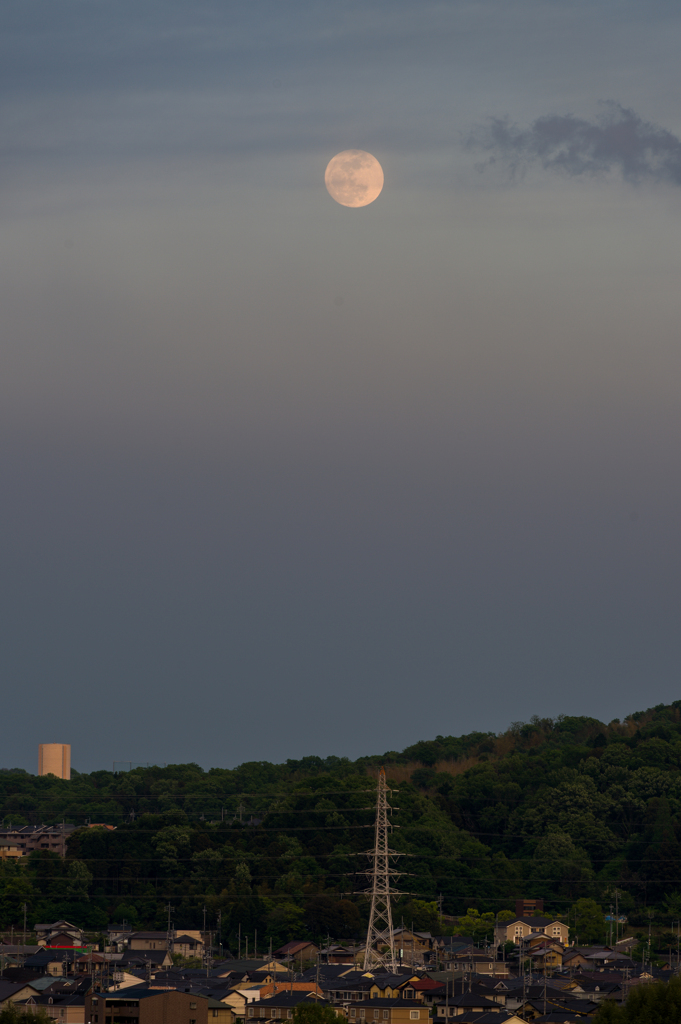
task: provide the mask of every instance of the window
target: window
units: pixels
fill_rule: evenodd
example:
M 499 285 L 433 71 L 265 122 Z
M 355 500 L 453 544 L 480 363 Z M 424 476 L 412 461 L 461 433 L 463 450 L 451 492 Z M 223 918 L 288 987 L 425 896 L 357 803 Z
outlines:
M 190 1009 L 196 1009 L 197 1007 L 197 1006 L 196 1002 L 190 1002 Z
M 254 1015 L 254 1009 L 251 1007 L 249 1007 L 248 1012 L 248 1017 L 253 1017 Z
M 389 1010 L 385 1009 L 381 1012 L 383 1013 L 383 1018 L 384 1020 L 388 1020 L 389 1018 Z
M 213 1009 L 213 1016 L 214 1018 L 218 1016 L 218 1012 L 220 1012 L 216 1009 Z
M 379 1010 L 374 1010 L 373 1013 L 374 1020 L 378 1020 L 379 1018 Z
M 356 1014 L 356 1010 L 355 1008 L 351 1008 L 349 1012 L 350 1012 L 350 1016 L 351 1018 L 355 1018 Z
M 364 1019 L 365 1018 L 365 1014 L 366 1012 L 364 1008 L 361 1008 L 360 1011 L 360 1019 Z
M 265 1018 L 266 1016 L 266 1011 L 264 1007 L 260 1007 L 259 1014 L 260 1018 Z
M 410 1019 L 417 1020 L 418 1020 L 420 1015 L 420 1011 L 418 1010 L 411 1010 L 410 1013 Z

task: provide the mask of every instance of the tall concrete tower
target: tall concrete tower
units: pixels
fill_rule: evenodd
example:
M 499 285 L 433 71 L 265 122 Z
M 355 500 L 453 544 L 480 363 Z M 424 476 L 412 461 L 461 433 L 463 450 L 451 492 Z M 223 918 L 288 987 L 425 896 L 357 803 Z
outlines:
M 39 744 L 39 775 L 53 774 L 62 779 L 70 780 L 71 762 L 71 746 L 67 744 L 50 743 L 50 744 Z

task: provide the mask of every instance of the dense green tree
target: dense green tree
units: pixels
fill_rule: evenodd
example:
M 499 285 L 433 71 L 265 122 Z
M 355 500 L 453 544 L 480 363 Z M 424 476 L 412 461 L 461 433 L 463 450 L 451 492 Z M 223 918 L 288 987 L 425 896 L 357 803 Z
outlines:
M 586 945 L 603 942 L 605 937 L 606 929 L 605 917 L 601 906 L 591 899 L 582 898 L 573 905 L 570 911 L 569 918 L 571 923 L 570 934 L 571 939 L 578 941 L 580 945 Z
M 608 1001 L 602 1004 L 597 1013 L 595 1019 L 599 1024 L 681 1024 L 681 978 L 675 977 L 667 983 L 656 983 L 638 986 L 630 991 L 624 1006 L 620 1007 Z
M 338 1024 L 340 1015 L 331 1005 L 323 1005 L 310 1001 L 310 1003 L 299 1003 L 295 1008 L 293 1014 L 293 1021 L 297 1024 Z
M 563 913 L 585 900 L 608 907 L 617 887 L 620 907 L 634 926 L 647 928 L 649 909 L 655 913 L 653 935 L 681 916 L 674 892 L 681 836 L 681 701 L 606 724 L 587 716 L 534 717 L 497 736 L 484 732 L 419 741 L 403 751 L 358 759 L 305 757 L 278 765 L 262 761 L 204 772 L 197 764 L 142 768 L 127 772 L 74 773 L 71 781 L 0 769 L 0 804 L 6 823 L 105 821 L 116 829 L 80 828 L 70 837 L 66 861 L 43 849 L 16 863 L 0 862 L 0 925 L 19 927 L 26 902 L 29 919 L 68 917 L 94 929 L 123 916 L 142 926 L 166 928 L 168 903 L 179 927 L 200 927 L 205 905 L 213 927 L 221 913 L 223 942 L 239 933 L 280 940 L 329 934 L 333 939 L 351 939 L 367 925 L 368 901 L 356 897 L 366 886 L 366 854 L 373 822 L 373 789 L 379 765 L 384 764 L 395 789 L 392 846 L 409 858 L 397 863 L 408 872 L 410 896 L 397 901 L 396 917 L 423 930 L 441 930 L 434 902 L 441 893 L 444 913 L 462 916 L 482 942 L 488 930 L 485 915 L 512 908 L 518 895 L 543 897 L 549 913 Z M 605 937 L 605 922 L 583 911 L 572 930 L 582 940 Z

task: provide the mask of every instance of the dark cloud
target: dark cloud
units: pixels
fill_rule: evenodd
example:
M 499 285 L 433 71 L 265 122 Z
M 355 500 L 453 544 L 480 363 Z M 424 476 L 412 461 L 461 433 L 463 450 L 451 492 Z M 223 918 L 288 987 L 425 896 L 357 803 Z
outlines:
M 528 128 L 523 129 L 513 125 L 508 118 L 494 118 L 488 124 L 475 128 L 466 141 L 470 149 L 487 151 L 491 155 L 480 167 L 499 162 L 503 163 L 513 175 L 522 174 L 531 164 L 539 164 L 545 169 L 562 171 L 571 177 L 619 172 L 625 180 L 632 182 L 655 181 L 681 185 L 681 140 L 670 131 L 643 119 L 632 110 L 614 102 L 607 102 L 601 116 L 592 121 L 569 115 L 552 115 L 539 118 Z

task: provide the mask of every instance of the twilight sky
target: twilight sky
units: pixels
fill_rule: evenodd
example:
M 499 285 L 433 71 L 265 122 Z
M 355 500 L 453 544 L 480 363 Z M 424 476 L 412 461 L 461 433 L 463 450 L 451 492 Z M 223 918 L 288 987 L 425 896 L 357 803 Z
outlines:
M 0 462 L 2 745 L 0 765 L 37 771 L 38 742 L 71 742 L 73 767 L 86 772 L 120 761 L 197 762 L 206 767 L 304 756 L 376 753 L 442 734 L 504 729 L 512 720 L 563 713 L 612 718 L 681 696 L 681 481 L 678 452 L 681 429 L 681 7 L 670 0 L 231 0 L 7 0 L 0 8 Z M 323 187 L 324 166 L 337 151 L 368 149 L 385 168 L 385 188 L 376 203 L 356 211 L 334 204 Z

